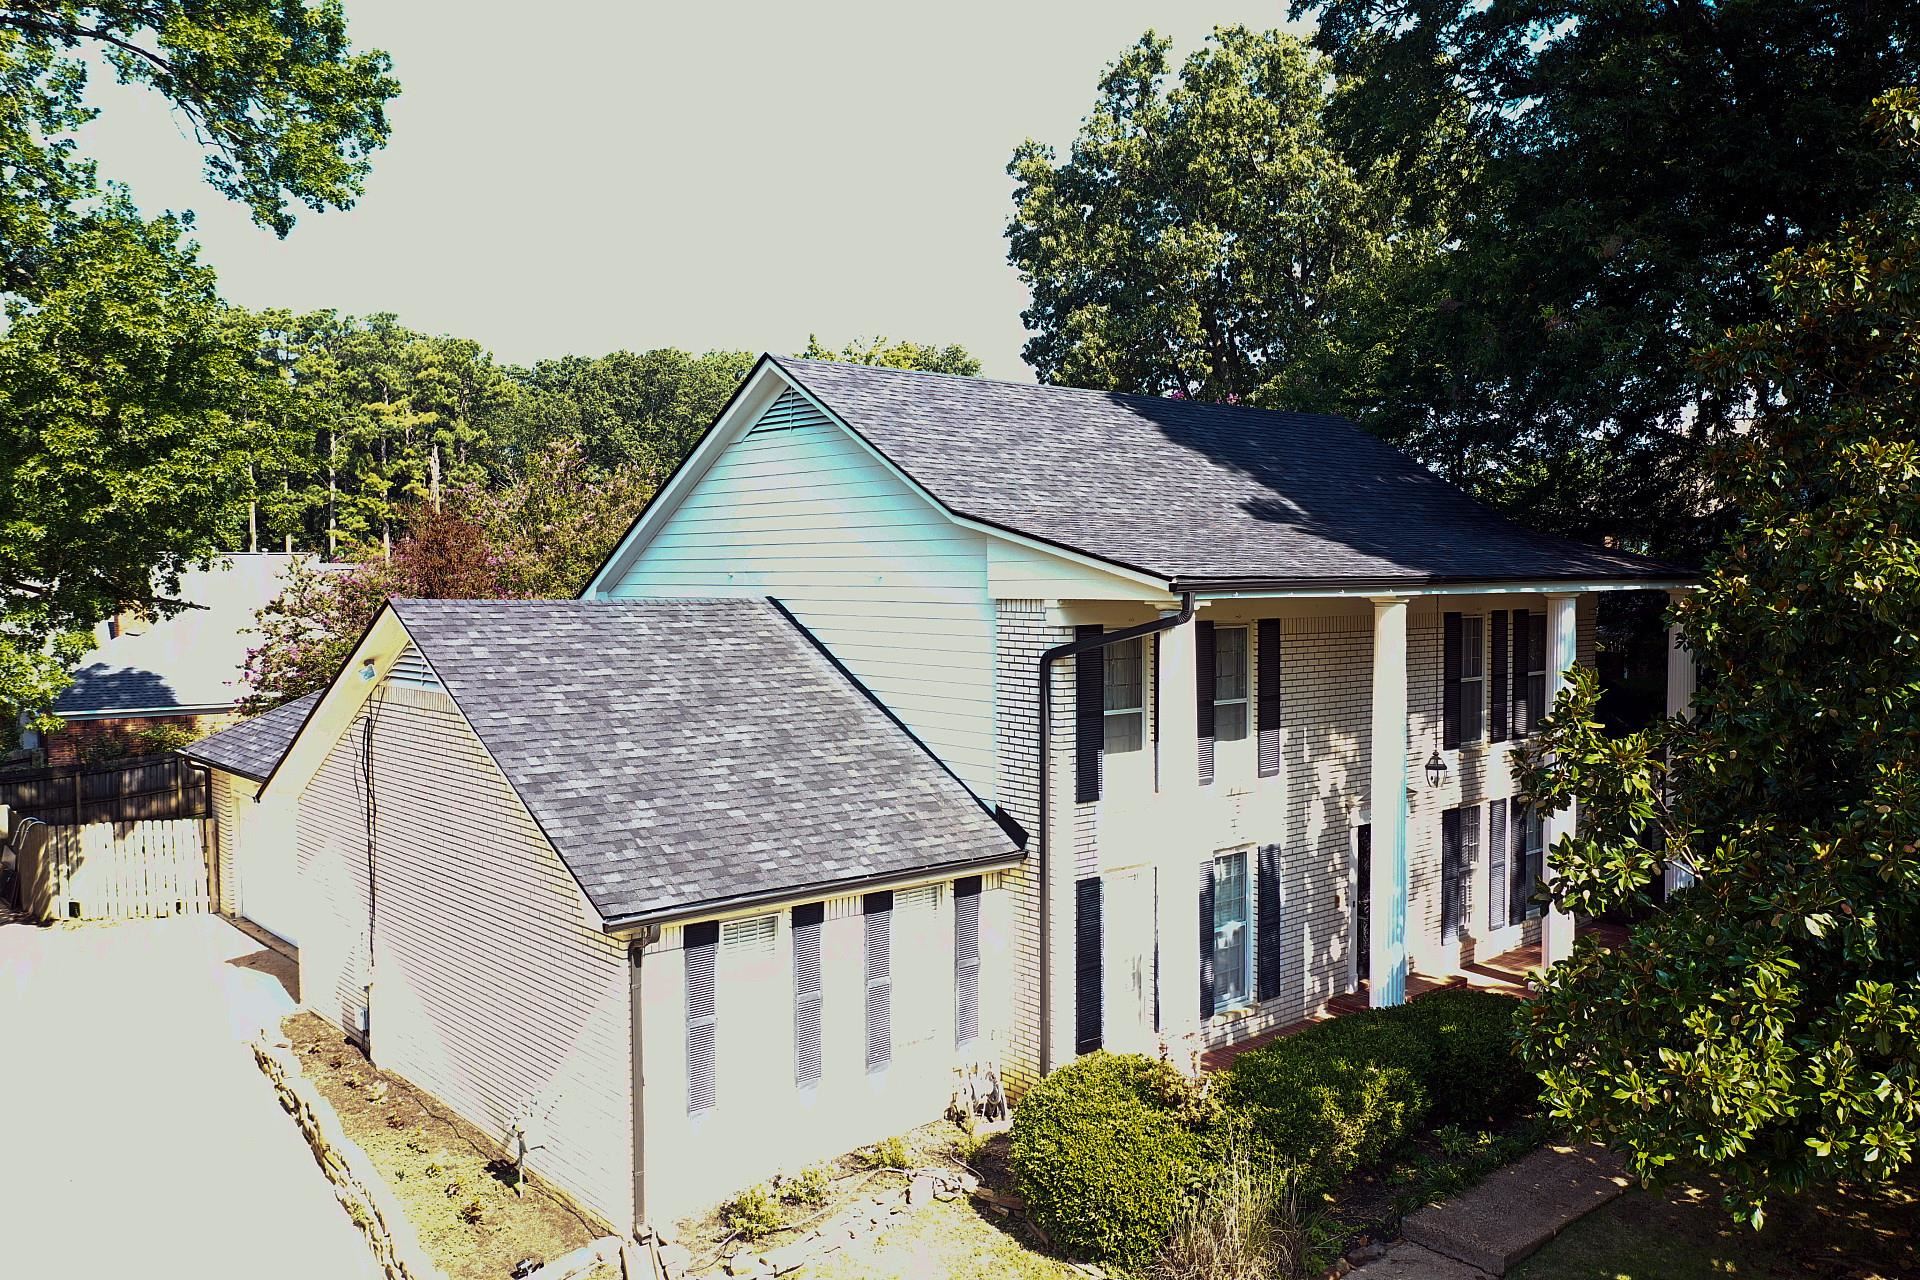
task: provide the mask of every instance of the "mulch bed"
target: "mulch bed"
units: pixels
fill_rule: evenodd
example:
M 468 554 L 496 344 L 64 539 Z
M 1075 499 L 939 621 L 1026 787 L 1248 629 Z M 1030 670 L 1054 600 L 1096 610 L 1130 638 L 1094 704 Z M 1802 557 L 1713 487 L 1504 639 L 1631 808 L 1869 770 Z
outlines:
M 449 1111 L 444 1104 L 397 1077 L 376 1068 L 332 1026 L 311 1013 L 297 1013 L 282 1024 L 306 1076 L 337 1111 L 347 1134 L 364 1150 L 417 1229 L 422 1246 L 452 1280 L 504 1280 L 524 1258 L 546 1262 L 606 1234 L 606 1230 L 530 1174 L 522 1195 L 516 1196 L 499 1144 Z

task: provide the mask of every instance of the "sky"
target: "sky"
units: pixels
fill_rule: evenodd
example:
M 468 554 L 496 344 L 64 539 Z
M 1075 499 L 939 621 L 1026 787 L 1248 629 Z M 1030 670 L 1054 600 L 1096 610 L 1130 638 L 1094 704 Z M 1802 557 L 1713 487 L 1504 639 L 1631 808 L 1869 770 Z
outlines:
M 1020 356 L 1025 291 L 1004 253 L 1012 150 L 1029 135 L 1065 151 L 1090 105 L 1100 70 L 1151 26 L 1174 39 L 1176 57 L 1199 45 L 1215 24 L 1285 25 L 1286 0 L 981 0 L 957 4 L 840 0 L 782 3 L 585 0 L 533 6 L 496 0 L 345 0 L 354 43 L 388 50 L 404 92 L 389 109 L 393 133 L 354 209 L 305 215 L 283 242 L 203 183 L 199 152 L 159 96 L 94 76 L 94 102 L 104 110 L 82 141 L 108 178 L 127 182 L 146 211 L 193 209 L 205 259 L 218 270 L 226 297 L 244 306 L 396 313 L 405 325 L 477 339 L 506 361 L 663 346 L 798 351 L 812 332 L 832 346 L 875 335 L 967 346 L 995 378 L 1031 378 Z

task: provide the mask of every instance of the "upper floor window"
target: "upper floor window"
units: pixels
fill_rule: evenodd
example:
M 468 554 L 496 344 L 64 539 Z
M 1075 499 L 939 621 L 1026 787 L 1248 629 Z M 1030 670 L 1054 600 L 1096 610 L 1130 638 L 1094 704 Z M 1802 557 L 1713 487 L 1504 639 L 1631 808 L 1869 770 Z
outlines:
M 1218 741 L 1236 741 L 1244 739 L 1248 732 L 1249 672 L 1248 657 L 1248 627 L 1217 627 L 1215 631 L 1214 736 Z
M 1108 753 L 1132 752 L 1142 749 L 1145 737 L 1143 638 L 1136 638 L 1106 646 L 1104 670 L 1104 751 Z
M 1545 613 L 1533 613 L 1528 615 L 1530 635 L 1527 646 L 1529 665 L 1527 674 L 1525 722 L 1529 733 L 1533 730 L 1545 713 L 1547 652 L 1547 617 Z
M 1460 737 L 1463 742 L 1479 741 L 1485 734 L 1485 672 L 1484 617 L 1475 615 L 1461 617 L 1461 700 Z

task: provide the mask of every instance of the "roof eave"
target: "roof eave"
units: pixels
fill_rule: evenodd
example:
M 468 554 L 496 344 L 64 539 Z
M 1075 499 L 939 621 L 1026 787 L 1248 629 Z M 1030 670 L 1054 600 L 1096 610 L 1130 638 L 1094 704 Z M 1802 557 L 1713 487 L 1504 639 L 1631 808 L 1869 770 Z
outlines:
M 1172 585 L 1174 592 L 1190 592 L 1203 597 L 1282 595 L 1294 596 L 1351 596 L 1431 594 L 1547 593 L 1557 591 L 1684 590 L 1698 586 L 1698 579 L 1677 571 L 1663 574 L 1533 576 L 1504 578 L 1481 575 L 1426 575 L 1411 577 L 1174 578 Z
M 777 886 L 766 890 L 616 916 L 603 916 L 603 932 L 617 937 L 649 927 L 670 925 L 791 902 L 946 880 L 955 876 L 1011 869 L 1026 861 L 1025 851 L 1017 850 L 935 864 L 911 870 L 883 872 L 801 884 Z

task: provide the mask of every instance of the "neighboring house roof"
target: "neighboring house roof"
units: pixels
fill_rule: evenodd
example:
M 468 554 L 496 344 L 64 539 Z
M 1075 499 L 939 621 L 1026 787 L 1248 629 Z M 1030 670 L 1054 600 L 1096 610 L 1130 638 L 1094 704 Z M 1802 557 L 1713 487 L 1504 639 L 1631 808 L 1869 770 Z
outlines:
M 262 783 L 272 772 L 295 738 L 322 694 L 316 691 L 301 696 L 187 745 L 179 753 L 197 762 Z
M 283 575 L 296 556 L 278 553 L 247 553 L 225 556 L 211 568 L 183 571 L 177 597 L 195 606 L 151 623 L 144 631 L 110 637 L 83 659 L 70 686 L 56 702 L 52 711 L 67 718 L 218 711 L 231 708 L 246 692 L 243 671 L 246 655 L 254 642 L 255 613 L 280 593 Z
M 1279 585 L 1674 579 L 1686 571 L 1656 561 L 1536 533 L 1494 512 L 1345 418 L 780 357 L 767 357 L 952 513 L 1164 578 L 1178 586 Z
M 969 791 L 818 647 L 797 623 L 768 601 L 734 599 L 670 601 L 394 601 L 391 608 L 603 919 L 626 922 L 787 893 L 1016 858 L 1020 845 Z

